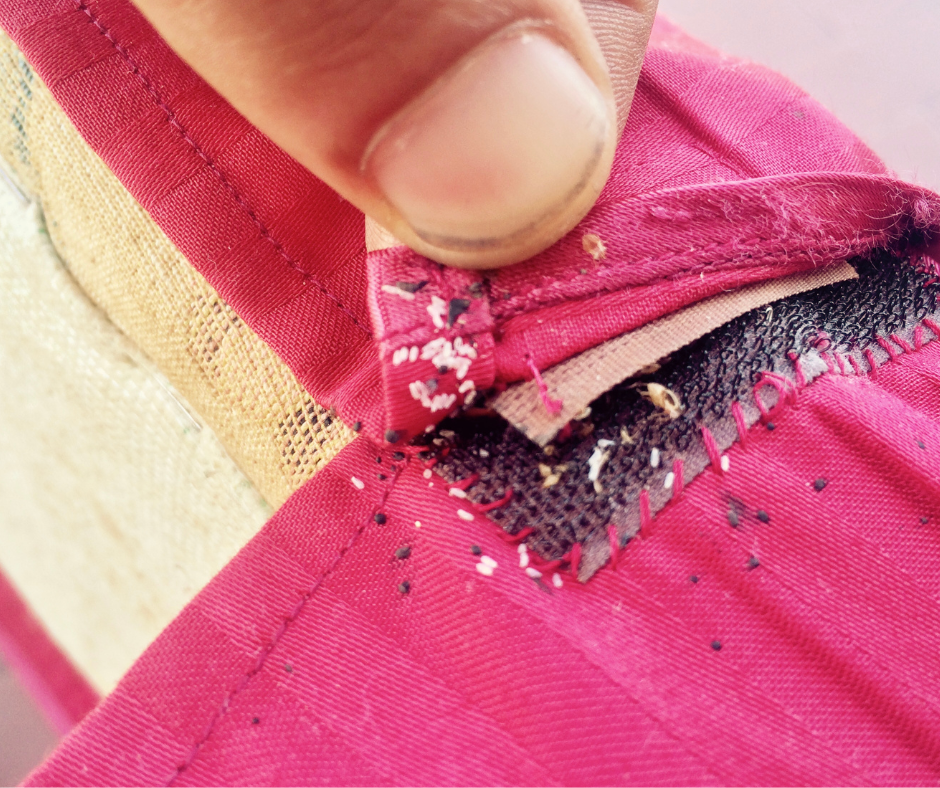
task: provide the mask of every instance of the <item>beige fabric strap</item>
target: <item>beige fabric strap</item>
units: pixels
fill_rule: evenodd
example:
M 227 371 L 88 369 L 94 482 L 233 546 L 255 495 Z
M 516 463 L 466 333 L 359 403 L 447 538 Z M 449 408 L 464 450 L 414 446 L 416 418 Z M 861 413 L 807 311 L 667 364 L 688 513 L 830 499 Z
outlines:
M 310 398 L 283 362 L 233 311 L 175 247 L 81 137 L 9 38 L 0 33 L 0 118 L 0 154 L 23 186 L 40 200 L 54 246 L 80 287 L 176 387 L 186 402 L 208 423 L 239 465 L 273 507 L 279 505 L 351 440 L 353 433 Z
M 815 271 L 766 282 L 715 296 L 602 344 L 547 370 L 542 374 L 551 396 L 562 401 L 561 411 L 554 415 L 545 408 L 535 383 L 531 381 L 514 385 L 494 398 L 489 405 L 538 445 L 545 445 L 554 438 L 559 430 L 601 394 L 698 338 L 740 315 L 785 297 L 856 277 L 854 269 L 845 263 Z
M 23 205 L 6 186 L 0 183 L 0 555 L 0 566 L 61 649 L 101 693 L 108 692 L 153 639 L 262 526 L 272 512 L 208 427 L 183 403 L 181 394 L 87 298 L 54 251 L 36 202 Z

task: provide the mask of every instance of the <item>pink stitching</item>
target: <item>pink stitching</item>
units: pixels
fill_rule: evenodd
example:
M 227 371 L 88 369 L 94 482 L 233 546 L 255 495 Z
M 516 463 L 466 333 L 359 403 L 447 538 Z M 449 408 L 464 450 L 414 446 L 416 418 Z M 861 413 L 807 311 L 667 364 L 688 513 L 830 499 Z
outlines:
M 210 722 L 204 734 L 195 742 L 191 751 L 184 762 L 178 766 L 166 783 L 167 788 L 193 763 L 220 720 L 224 717 L 235 698 L 264 667 L 268 658 L 290 626 L 298 617 L 307 603 L 354 545 L 373 519 L 370 517 L 356 529 L 346 546 L 342 548 L 333 561 L 306 591 L 291 611 L 283 617 L 281 623 L 272 636 L 270 642 L 260 650 L 254 666 L 248 670 L 224 700 Z M 375 509 L 374 514 L 382 510 L 403 470 L 399 469 L 388 484 Z
M 806 386 L 806 379 L 802 367 L 800 355 L 794 351 L 789 351 L 786 356 L 790 359 L 794 366 L 796 381 L 798 388 L 801 389 Z
M 833 360 L 828 353 L 822 351 L 818 354 L 826 364 L 827 370 L 830 374 L 834 374 L 835 370 L 835 365 Z
M 512 497 L 513 493 L 513 488 L 509 487 L 504 495 L 500 499 L 484 504 L 473 504 L 476 511 L 480 513 L 486 513 L 495 509 L 500 508 L 508 504 Z
M 840 374 L 845 375 L 847 374 L 845 363 L 843 355 L 835 351 L 833 354 L 839 367 Z
M 580 542 L 575 542 L 572 546 L 569 559 L 570 563 L 569 569 L 572 576 L 576 582 L 578 579 L 578 572 L 580 561 L 581 561 L 582 547 Z
M 879 335 L 875 337 L 877 342 L 887 353 L 892 361 L 896 360 L 900 355 L 890 344 L 889 342 Z
M 914 351 L 911 345 L 902 338 L 896 334 L 891 334 L 890 339 L 901 348 L 906 353 L 910 353 Z
M 617 533 L 617 529 L 615 525 L 611 524 L 608 527 L 608 539 L 610 550 L 610 563 L 611 569 L 615 571 L 618 563 L 620 552 L 620 548 L 619 537 Z
M 599 272 L 626 273 L 640 265 L 663 263 L 678 257 L 699 257 L 726 249 L 737 249 L 741 247 L 756 246 L 763 242 L 772 242 L 780 239 L 756 237 L 670 252 L 665 255 L 626 263 L 611 263 L 591 270 L 588 274 L 549 280 L 513 295 L 509 300 L 495 300 L 490 306 L 496 320 L 505 321 L 528 311 L 527 302 L 534 301 L 540 305 L 549 305 L 563 301 L 577 301 L 595 297 L 597 292 L 587 293 L 577 298 L 551 292 L 574 280 L 583 279 L 594 282 L 599 290 L 616 291 L 631 287 L 644 287 L 664 281 L 682 281 L 693 278 L 703 271 L 745 270 L 740 263 L 740 259 L 706 261 L 672 273 L 619 286 L 609 284 Z M 809 256 L 830 256 L 843 252 L 846 259 L 881 244 L 883 240 L 893 238 L 889 233 L 874 231 L 849 243 L 833 240 L 799 248 Z M 746 268 L 753 268 L 773 262 L 792 263 L 792 256 L 788 250 L 750 257 L 752 264 Z
M 680 458 L 674 459 L 673 468 L 673 472 L 674 476 L 672 494 L 672 500 L 676 500 L 682 495 L 684 488 L 684 461 Z
M 864 350 L 863 354 L 870 368 L 869 371 L 869 376 L 873 379 L 877 379 L 877 371 L 878 367 L 872 350 L 868 348 Z
M 143 73 L 126 48 L 118 42 L 111 32 L 90 9 L 84 0 L 74 0 L 76 6 L 108 41 L 125 62 L 133 75 L 139 80 L 155 103 L 165 114 L 169 124 L 192 149 L 204 163 L 216 176 L 229 193 L 242 208 L 259 231 L 261 237 L 269 243 L 290 268 L 300 273 L 304 280 L 312 285 L 328 298 L 362 330 L 371 338 L 371 331 L 362 325 L 354 313 L 344 305 L 317 279 L 289 257 L 280 243 L 272 235 L 260 218 L 212 159 L 189 134 L 179 121 L 174 111 L 164 102 L 159 93 L 147 77 Z
M 932 333 L 934 333 L 936 339 L 940 339 L 940 326 L 936 322 L 929 318 L 924 317 L 921 321 L 923 325 L 930 329 Z
M 913 337 L 915 350 L 919 350 L 923 345 L 923 326 L 919 324 L 915 327 Z
M 561 411 L 563 404 L 563 400 L 553 399 L 549 394 L 548 387 L 538 369 L 531 354 L 528 354 L 525 359 L 528 366 L 533 375 L 533 378 L 537 386 L 540 398 L 549 414 L 556 415 Z
M 722 476 L 724 472 L 721 466 L 721 456 L 716 442 L 711 432 L 706 426 L 701 426 L 701 432 L 705 448 L 711 464 L 714 470 Z
M 855 375 L 859 376 L 862 374 L 859 366 L 858 362 L 854 356 L 850 354 L 848 357 L 849 358 L 849 362 L 853 369 Z

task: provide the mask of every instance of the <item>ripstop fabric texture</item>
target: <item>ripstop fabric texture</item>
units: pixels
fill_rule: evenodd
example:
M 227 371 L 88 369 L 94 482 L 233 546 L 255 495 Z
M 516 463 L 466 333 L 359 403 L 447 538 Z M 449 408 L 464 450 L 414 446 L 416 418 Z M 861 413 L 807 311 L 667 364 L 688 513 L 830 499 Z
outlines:
M 161 634 L 110 695 L 30 778 L 29 784 L 802 784 L 920 784 L 940 780 L 938 472 L 937 340 L 898 352 L 872 376 L 826 374 L 782 398 L 772 413 L 775 430 L 756 425 L 727 452 L 731 464 L 704 472 L 659 512 L 647 539 L 633 540 L 611 566 L 579 584 L 577 554 L 536 576 L 486 510 L 436 473 L 419 451 L 383 442 L 425 429 L 430 413 L 410 384 L 437 373 L 435 397 L 517 378 L 725 288 L 779 277 L 887 247 L 893 254 L 930 249 L 936 240 L 937 196 L 893 180 L 865 146 L 797 89 L 765 70 L 716 55 L 666 24 L 658 24 L 614 177 L 600 203 L 579 228 L 537 260 L 488 278 L 445 271 L 390 248 L 366 258 L 361 217 L 249 126 L 178 60 L 125 0 L 1 0 L 0 20 L 90 144 L 219 294 L 285 360 L 314 399 L 365 430 L 305 484 Z M 607 260 L 584 259 L 584 231 L 605 239 Z M 430 342 L 445 359 L 421 358 Z M 542 332 L 564 326 L 557 341 Z

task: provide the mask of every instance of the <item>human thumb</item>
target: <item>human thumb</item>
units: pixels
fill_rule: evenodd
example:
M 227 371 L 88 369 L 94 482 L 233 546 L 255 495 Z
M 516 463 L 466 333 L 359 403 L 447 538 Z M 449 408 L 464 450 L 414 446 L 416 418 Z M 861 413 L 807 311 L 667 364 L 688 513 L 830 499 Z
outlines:
M 617 107 L 607 65 L 579 1 L 570 0 L 134 0 L 171 46 L 240 112 L 313 173 L 415 250 L 445 264 L 467 267 L 495 267 L 519 261 L 547 247 L 575 225 L 595 201 L 609 173 L 618 132 Z

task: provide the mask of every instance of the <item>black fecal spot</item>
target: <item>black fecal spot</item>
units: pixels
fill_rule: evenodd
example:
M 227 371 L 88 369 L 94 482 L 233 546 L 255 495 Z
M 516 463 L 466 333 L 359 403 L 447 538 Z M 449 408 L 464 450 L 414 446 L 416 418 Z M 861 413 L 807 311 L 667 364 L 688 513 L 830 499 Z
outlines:
M 384 481 L 388 478 L 387 477 L 384 473 L 379 473 L 378 472 L 377 477 L 379 481 Z
M 447 327 L 452 327 L 457 318 L 468 310 L 471 302 L 467 299 L 451 299 L 448 306 L 447 323 Z
M 385 441 L 392 444 L 397 443 L 401 436 L 398 431 L 389 429 L 385 433 Z
M 477 299 L 481 298 L 484 294 L 482 282 L 477 281 L 470 284 L 468 288 L 472 298 Z
M 362 428 L 362 424 L 361 421 L 357 421 L 353 423 L 352 428 L 354 432 L 360 432 Z
M 472 545 L 470 549 L 471 553 L 476 556 L 478 556 L 482 554 L 482 549 L 477 545 Z
M 405 580 L 398 585 L 398 591 L 404 595 L 410 594 L 411 586 L 410 581 Z
M 410 293 L 414 293 L 419 291 L 428 284 L 428 280 L 422 280 L 417 282 L 411 282 L 401 281 L 395 282 L 394 286 L 398 289 Z
M 448 367 L 442 365 L 437 368 L 438 372 L 442 375 L 447 374 L 448 370 L 449 371 Z
M 923 525 L 927 524 L 929 521 L 929 519 L 925 516 L 920 518 L 920 523 Z
M 293 673 L 293 667 L 289 664 L 285 664 L 284 667 L 285 672 L 289 673 Z
M 770 519 L 769 514 L 764 510 L 759 510 L 756 512 L 756 516 L 759 521 L 763 523 L 769 523 Z
M 401 461 L 405 459 L 405 453 L 397 451 L 392 453 L 392 459 L 396 461 Z
M 438 381 L 436 378 L 432 378 L 425 381 L 425 385 L 430 393 L 434 393 L 438 388 Z
M 775 424 L 772 422 L 768 422 L 766 425 L 766 429 L 772 432 L 775 428 Z
M 818 492 L 823 490 L 827 485 L 827 480 L 823 478 L 817 478 L 814 483 L 814 489 Z
M 747 563 L 747 569 L 752 570 L 760 566 L 760 562 L 758 558 L 754 556 L 750 556 Z
M 257 725 L 261 722 L 260 718 L 256 716 L 257 717 L 253 717 L 251 721 L 252 725 Z
M 502 296 L 503 300 L 510 300 L 512 297 L 511 293 L 507 292 L 504 292 Z
M 689 579 L 693 584 L 697 584 L 699 581 L 699 577 L 696 575 L 692 575 Z
M 713 640 L 711 643 L 711 648 L 716 652 L 721 650 L 722 649 L 722 645 L 721 641 L 717 640 Z
M 395 557 L 400 560 L 404 560 L 409 558 L 412 551 L 411 547 L 407 545 L 404 545 L 395 551 Z
M 376 523 L 380 525 L 384 525 L 387 521 L 387 517 L 383 512 L 378 512 L 374 514 L 373 518 Z
M 378 464 L 382 463 L 382 457 L 377 455 L 375 459 Z
M 732 527 L 738 527 L 740 521 L 737 512 L 733 509 L 729 509 L 727 513 L 727 518 Z
M 917 446 L 921 449 L 926 449 L 926 446 L 923 441 L 919 440 L 917 440 Z

